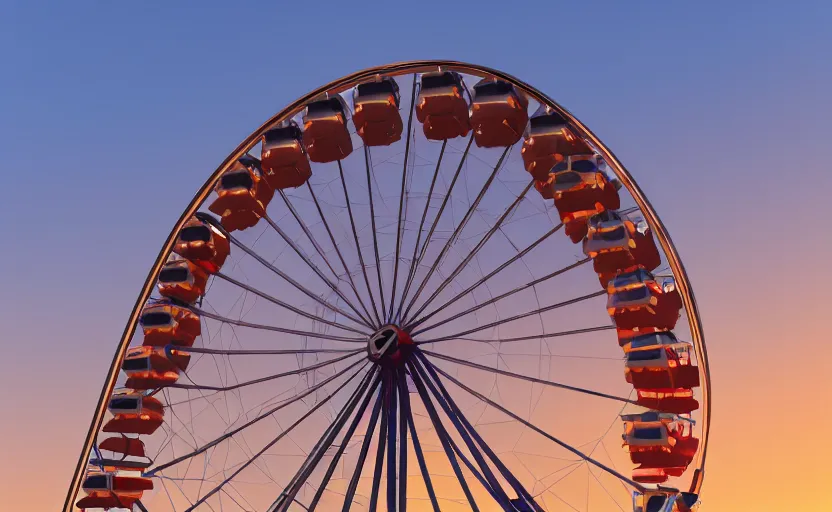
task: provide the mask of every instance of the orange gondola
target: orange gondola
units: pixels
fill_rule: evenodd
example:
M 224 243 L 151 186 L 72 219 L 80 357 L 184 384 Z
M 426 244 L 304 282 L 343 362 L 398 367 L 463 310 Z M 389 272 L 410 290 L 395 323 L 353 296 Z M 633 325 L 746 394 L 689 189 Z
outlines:
M 387 146 L 401 139 L 403 128 L 402 118 L 399 112 L 400 98 L 398 83 L 391 77 L 380 77 L 377 81 L 360 84 L 355 88 L 353 121 L 356 131 L 364 142 L 365 146 Z
M 528 114 L 528 99 L 511 84 L 502 80 L 485 78 L 475 85 L 471 109 L 470 122 L 477 146 L 486 148 L 511 146 L 521 139 L 524 133 L 529 119 Z
M 462 78 L 458 73 L 450 71 L 439 71 L 423 74 L 421 78 L 421 84 L 416 107 L 416 115 L 419 122 L 423 124 L 423 130 L 427 140 L 446 140 L 467 135 L 471 128 L 469 116 L 469 107 L 464 97 L 465 89 Z
M 110 492 L 120 496 L 134 496 L 139 499 L 143 492 L 154 488 L 151 479 L 138 476 L 128 476 L 110 472 L 95 472 L 89 473 L 83 482 L 82 489 L 87 493 L 98 492 L 96 493 Z
M 546 180 L 553 167 L 567 157 L 574 155 L 585 155 L 593 152 L 589 145 L 574 133 L 562 116 L 547 107 L 541 107 L 530 119 L 529 126 L 521 153 L 525 168 L 536 180 Z
M 155 346 L 160 347 L 170 344 L 190 347 L 201 333 L 200 319 L 198 315 L 183 305 L 178 304 L 172 301 L 163 299 L 148 303 L 142 311 L 139 320 L 144 333 L 144 346 Z
M 160 427 L 164 420 L 164 410 L 160 401 L 152 397 L 146 396 L 140 393 L 124 391 L 115 392 L 109 401 L 108 408 L 114 415 L 103 427 L 102 432 L 113 433 L 149 435 L 153 433 Z
M 261 149 L 261 166 L 263 173 L 263 178 L 274 190 L 299 187 L 308 181 L 312 174 L 310 163 L 303 142 L 303 135 L 297 123 L 290 120 L 266 131 L 263 135 Z
M 698 440 L 692 434 L 693 420 L 674 414 L 651 411 L 644 413 L 621 416 L 624 423 L 623 445 L 630 454 L 631 461 L 638 465 L 633 474 L 633 479 L 643 483 L 661 483 L 671 476 L 680 476 L 692 461 L 698 447 Z
M 230 246 L 228 238 L 209 220 L 210 214 L 198 214 L 188 220 L 180 231 L 173 249 L 174 252 L 198 265 L 210 273 L 216 273 L 221 268 L 230 252 Z
M 254 226 L 266 213 L 266 208 L 274 194 L 274 190 L 261 178 L 259 161 L 251 156 L 246 155 L 233 164 L 220 178 L 215 187 L 217 197 L 208 208 L 212 212 L 221 216 L 222 227 L 229 231 L 242 230 Z
M 91 509 L 103 509 L 107 510 L 113 508 L 129 509 L 132 510 L 133 505 L 140 497 L 121 496 L 111 492 L 97 492 L 95 491 L 76 502 L 76 507 L 82 510 Z
M 700 385 L 698 368 L 693 363 L 691 359 L 692 347 L 690 343 L 679 341 L 671 331 L 639 336 L 632 339 L 626 352 L 625 373 L 626 380 L 637 389 L 695 388 Z
M 664 279 L 661 283 L 648 271 L 640 268 L 630 272 L 620 274 L 608 283 L 608 296 L 607 309 L 617 328 L 620 337 L 628 337 L 653 332 L 672 330 L 676 325 L 682 305 L 681 297 L 672 278 Z
M 679 492 L 675 490 L 661 489 L 646 489 L 642 492 L 636 491 L 633 494 L 633 512 L 694 512 L 698 507 L 699 501 L 698 494 L 687 492 Z M 637 470 L 642 476 L 641 483 L 663 483 L 667 478 L 668 474 L 661 470 Z M 652 482 L 644 481 L 646 479 L 661 480 Z M 651 472 L 655 473 L 655 476 L 651 476 Z
M 583 252 L 589 257 L 593 258 L 594 271 L 599 274 L 599 280 L 605 290 L 610 282 L 619 272 L 626 272 L 641 268 L 651 271 L 660 265 L 661 257 L 653 239 L 651 231 L 647 223 L 641 220 L 635 222 L 626 218 L 611 210 L 605 210 L 589 218 L 587 235 L 583 243 Z
M 202 268 L 189 260 L 172 256 L 165 264 L 160 271 L 158 279 L 157 288 L 162 296 L 188 303 L 193 303 L 204 294 L 209 274 Z
M 143 390 L 155 389 L 168 386 L 178 381 L 180 371 L 186 368 L 190 359 L 190 354 L 175 349 L 171 347 L 162 348 L 147 346 L 142 346 L 129 349 L 122 364 L 122 369 L 128 377 L 125 386 L 132 389 Z
M 98 449 L 95 453 L 100 456 L 89 460 L 90 465 L 102 467 L 106 471 L 141 471 L 147 469 L 153 462 L 146 454 L 144 444 L 140 439 L 128 437 L 122 434 L 120 437 L 112 437 L 105 439 L 98 444 Z M 116 456 L 105 456 L 100 452 L 113 452 Z
M 344 159 L 353 151 L 353 145 L 347 126 L 347 107 L 341 96 L 336 94 L 326 99 L 313 102 L 307 105 L 303 118 L 303 142 L 306 148 L 309 158 L 312 162 L 323 163 Z
M 580 212 L 591 212 L 595 213 L 607 210 L 614 210 L 620 208 L 620 200 L 617 189 L 618 182 L 609 179 L 603 171 L 604 161 L 597 155 L 591 154 L 569 156 L 554 166 L 551 173 L 554 191 L 555 205 L 562 219 Z
M 688 388 L 660 388 L 656 389 L 637 389 L 637 404 L 646 408 L 658 411 L 679 414 L 688 414 L 699 408 L 699 402 L 694 398 L 692 389 Z

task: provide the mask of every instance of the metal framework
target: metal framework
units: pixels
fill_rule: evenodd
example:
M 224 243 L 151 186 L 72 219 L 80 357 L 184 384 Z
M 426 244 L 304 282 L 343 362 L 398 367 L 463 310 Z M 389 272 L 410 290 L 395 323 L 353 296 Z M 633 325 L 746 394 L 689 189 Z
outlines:
M 204 183 L 174 226 L 149 273 L 128 320 L 106 378 L 65 501 L 63 512 L 72 511 L 123 360 L 144 304 L 150 299 L 155 283 L 181 229 L 209 195 L 222 174 L 256 145 L 267 129 L 298 114 L 307 103 L 327 93 L 343 91 L 375 77 L 414 74 L 407 124 L 397 219 L 394 262 L 389 299 L 385 296 L 372 185 L 373 162 L 369 147 L 363 149 L 379 298 L 375 297 L 363 254 L 342 162 L 338 160 L 338 171 L 356 252 L 370 304 L 364 302 L 319 201 L 310 184 L 306 184 L 344 273 L 335 269 L 310 228 L 282 189 L 279 193 L 288 210 L 333 277 L 326 275 L 276 221 L 265 215 L 264 220 L 338 299 L 334 304 L 287 274 L 246 244 L 226 232 L 231 243 L 334 316 L 334 320 L 311 312 L 220 272 L 217 278 L 294 314 L 342 331 L 341 335 L 244 321 L 208 311 L 204 305 L 190 307 L 200 316 L 238 327 L 278 332 L 341 343 L 362 343 L 383 325 L 395 321 L 416 337 L 589 262 L 588 257 L 430 324 L 426 322 L 487 282 L 563 227 L 559 223 L 502 264 L 438 306 L 430 307 L 515 211 L 534 183 L 529 183 L 481 237 L 474 247 L 423 301 L 419 302 L 438 266 L 466 226 L 501 169 L 510 147 L 503 151 L 481 189 L 423 277 L 417 276 L 475 138 L 470 137 L 437 213 L 423 241 L 423 231 L 442 163 L 446 156 L 447 141 L 442 143 L 410 260 L 400 277 L 400 259 L 408 257 L 402 247 L 409 161 L 416 96 L 416 73 L 440 69 L 506 80 L 537 101 L 559 113 L 596 148 L 634 200 L 661 245 L 682 297 L 702 380 L 701 435 L 690 492 L 698 493 L 703 481 L 710 423 L 710 375 L 702 325 L 690 282 L 669 234 L 644 194 L 614 154 L 574 116 L 538 90 L 500 71 L 464 63 L 440 60 L 407 62 L 372 68 L 343 77 L 313 91 L 287 106 L 244 140 Z M 498 369 L 428 350 L 440 342 L 465 338 L 471 334 L 604 295 L 602 290 L 446 335 L 418 340 L 402 349 L 403 364 L 370 364 L 352 360 L 362 348 L 261 350 L 201 348 L 182 348 L 182 352 L 224 356 L 333 353 L 334 357 L 298 368 L 228 385 L 176 384 L 177 388 L 223 392 L 321 369 L 345 360 L 349 365 L 217 438 L 146 472 L 149 477 L 213 448 L 253 424 L 333 383 L 342 382 L 231 474 L 190 505 L 189 512 L 219 492 L 249 465 L 343 390 L 353 391 L 282 493 L 276 497 L 268 512 L 288 510 L 327 452 L 341 438 L 307 510 L 318 507 L 340 460 L 366 412 L 371 411 L 357 461 L 344 494 L 342 512 L 351 509 L 375 432 L 378 432 L 369 510 L 377 511 L 382 477 L 386 471 L 386 510 L 407 512 L 408 454 L 412 448 L 434 512 L 441 509 L 413 415 L 408 379 L 412 379 L 419 405 L 424 408 L 470 509 L 479 510 L 471 485 L 480 485 L 502 510 L 511 511 L 521 506 L 540 512 L 544 510 L 533 494 L 523 486 L 484 439 L 445 386 L 444 380 L 634 489 L 645 491 L 645 487 L 594 458 L 593 454 L 572 446 L 463 383 L 433 362 L 457 365 L 514 379 L 627 404 L 636 402 L 628 398 Z M 498 343 L 588 333 L 614 328 L 602 326 L 533 335 L 498 338 Z M 336 282 L 345 280 L 359 304 L 340 290 Z M 470 482 L 463 468 L 475 478 Z M 401 294 L 396 293 L 402 277 Z

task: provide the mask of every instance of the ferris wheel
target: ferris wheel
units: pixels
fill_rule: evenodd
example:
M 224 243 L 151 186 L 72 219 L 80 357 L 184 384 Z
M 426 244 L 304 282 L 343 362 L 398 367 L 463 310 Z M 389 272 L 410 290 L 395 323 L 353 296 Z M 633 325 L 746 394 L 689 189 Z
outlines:
M 697 507 L 704 474 L 709 425 L 710 383 L 702 327 L 688 278 L 669 236 L 645 196 L 615 156 L 580 121 L 541 92 L 503 72 L 459 62 L 417 61 L 372 68 L 339 79 L 298 99 L 258 128 L 209 176 L 172 230 L 138 297 L 106 379 L 63 509 L 152 511 L 455 511 L 633 510 L 640 512 L 687 512 Z

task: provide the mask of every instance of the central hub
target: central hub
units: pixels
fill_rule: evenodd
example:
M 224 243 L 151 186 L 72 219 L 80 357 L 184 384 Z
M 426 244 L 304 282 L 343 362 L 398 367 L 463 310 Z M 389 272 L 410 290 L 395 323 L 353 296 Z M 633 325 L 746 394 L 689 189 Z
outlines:
M 376 362 L 389 361 L 398 362 L 403 361 L 403 353 L 402 348 L 412 346 L 413 343 L 408 333 L 396 325 L 391 324 L 383 326 L 368 339 L 368 358 L 372 361 Z

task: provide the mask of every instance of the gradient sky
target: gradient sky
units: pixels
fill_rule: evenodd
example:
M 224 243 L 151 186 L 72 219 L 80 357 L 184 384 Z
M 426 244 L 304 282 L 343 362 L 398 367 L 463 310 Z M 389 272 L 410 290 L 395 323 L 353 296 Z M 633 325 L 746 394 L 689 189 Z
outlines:
M 0 510 L 54 510 L 61 504 L 109 362 L 136 296 L 165 237 L 194 192 L 236 144 L 281 107 L 318 85 L 367 66 L 409 59 L 444 58 L 474 62 L 507 71 L 546 92 L 583 120 L 619 157 L 637 179 L 670 230 L 690 274 L 704 320 L 713 374 L 713 425 L 702 510 L 830 510 L 830 422 L 832 346 L 826 324 L 832 281 L 826 263 L 832 250 L 832 231 L 825 212 L 832 189 L 832 172 L 826 163 L 832 113 L 832 9 L 828 2 L 644 2 L 452 2 L 216 2 L 199 2 L 199 8 L 122 2 L 42 2 L 0 0 L 0 173 L 6 186 L 0 205 L 3 250 L 0 254 L 0 324 L 3 328 L 0 370 Z

